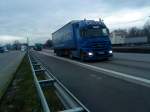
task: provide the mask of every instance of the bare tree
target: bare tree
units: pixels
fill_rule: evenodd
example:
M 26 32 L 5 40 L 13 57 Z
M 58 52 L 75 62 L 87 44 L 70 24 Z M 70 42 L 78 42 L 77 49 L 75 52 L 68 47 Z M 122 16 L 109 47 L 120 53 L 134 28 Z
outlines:
M 52 46 L 52 39 L 51 41 L 50 39 L 46 41 L 44 45 L 45 48 L 51 48 Z
M 17 40 L 15 40 L 13 44 L 14 51 L 15 50 L 20 50 L 21 49 L 21 45 L 19 41 Z
M 148 38 L 148 43 L 150 43 L 150 21 L 147 21 L 145 24 L 143 29 L 145 34 Z

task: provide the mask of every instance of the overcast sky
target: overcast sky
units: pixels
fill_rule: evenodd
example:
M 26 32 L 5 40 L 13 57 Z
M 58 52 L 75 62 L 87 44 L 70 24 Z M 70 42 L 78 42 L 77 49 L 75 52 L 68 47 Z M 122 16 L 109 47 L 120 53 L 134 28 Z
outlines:
M 51 38 L 51 33 L 53 32 L 63 25 L 72 20 L 77 20 L 86 18 L 87 19 L 92 19 L 97 20 L 100 18 L 102 18 L 108 27 L 111 29 L 127 27 L 136 26 L 142 26 L 147 19 L 148 21 L 148 16 L 150 16 L 150 0 L 0 0 L 0 42 L 2 43 L 6 43 L 11 42 L 15 40 L 26 41 L 26 37 L 29 37 L 31 43 L 41 42 L 45 42 L 47 39 Z M 132 21 L 137 21 L 133 23 L 132 22 Z M 136 20 L 141 20 L 139 21 Z

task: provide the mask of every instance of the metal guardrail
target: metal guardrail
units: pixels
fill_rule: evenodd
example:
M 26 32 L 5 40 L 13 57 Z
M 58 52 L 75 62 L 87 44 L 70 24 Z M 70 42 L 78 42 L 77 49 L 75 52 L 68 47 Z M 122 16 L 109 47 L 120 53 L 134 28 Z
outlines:
M 30 54 L 28 54 L 28 56 L 32 71 L 37 92 L 38 93 L 38 97 L 39 97 L 43 112 L 51 112 L 51 107 L 49 107 L 48 102 L 47 103 L 46 98 L 43 92 L 42 88 L 44 87 L 53 86 L 55 89 L 56 94 L 60 100 L 63 105 L 65 109 L 66 110 L 59 111 L 62 112 L 90 112 L 74 95 L 58 80 L 57 80 L 51 72 L 47 70 L 48 69 L 41 64 L 43 63 L 41 63 L 39 58 L 35 57 L 34 57 Z M 44 73 L 42 75 L 47 79 L 43 80 L 39 80 L 37 77 L 37 74 L 40 72 Z M 37 67 L 39 69 L 34 69 Z M 45 89 L 49 89 L 51 88 L 47 88 Z

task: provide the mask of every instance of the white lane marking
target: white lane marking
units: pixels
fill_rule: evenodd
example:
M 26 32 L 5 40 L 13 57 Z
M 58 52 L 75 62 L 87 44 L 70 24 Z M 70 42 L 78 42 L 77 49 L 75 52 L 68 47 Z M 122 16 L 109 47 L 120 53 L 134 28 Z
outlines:
M 134 76 L 130 75 L 132 74 L 127 74 L 111 70 L 95 66 L 89 65 L 90 64 L 86 64 L 79 62 L 75 61 L 61 57 L 55 56 L 48 53 L 43 52 L 39 52 L 42 54 L 53 57 L 54 58 L 65 61 L 75 64 L 88 69 L 102 73 L 104 73 L 106 75 L 111 76 L 113 77 L 122 79 L 130 82 L 142 85 L 148 87 L 150 87 L 150 80 L 148 79 L 143 78 Z
M 103 78 L 95 74 L 90 74 L 90 76 L 96 79 L 101 80 Z

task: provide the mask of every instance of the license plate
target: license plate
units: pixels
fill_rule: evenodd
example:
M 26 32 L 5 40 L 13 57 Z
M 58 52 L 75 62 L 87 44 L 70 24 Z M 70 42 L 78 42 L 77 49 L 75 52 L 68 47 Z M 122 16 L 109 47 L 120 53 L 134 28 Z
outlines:
M 105 54 L 105 52 L 98 52 L 98 54 Z

